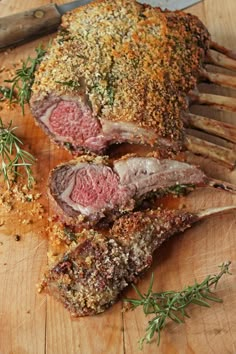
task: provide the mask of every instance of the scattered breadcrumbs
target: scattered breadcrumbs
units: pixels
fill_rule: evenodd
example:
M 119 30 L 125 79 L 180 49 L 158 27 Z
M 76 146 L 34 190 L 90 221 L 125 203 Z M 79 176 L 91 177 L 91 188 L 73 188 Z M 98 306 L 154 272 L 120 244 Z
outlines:
M 45 216 L 45 208 L 41 202 L 41 193 L 39 193 L 37 189 L 36 183 L 33 188 L 29 189 L 26 184 L 24 184 L 19 180 L 17 183 L 13 184 L 11 189 L 6 189 L 5 184 L 2 184 L 0 188 L 0 208 L 1 212 L 0 217 L 0 227 L 6 229 L 7 232 L 10 233 L 12 228 L 16 229 L 18 226 L 26 232 L 28 231 L 27 226 L 31 228 L 33 224 L 42 223 L 46 217 Z

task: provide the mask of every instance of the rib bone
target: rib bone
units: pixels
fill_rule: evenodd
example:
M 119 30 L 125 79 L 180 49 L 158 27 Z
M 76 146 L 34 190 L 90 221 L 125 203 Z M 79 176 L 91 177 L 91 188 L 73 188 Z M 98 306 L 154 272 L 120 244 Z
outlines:
M 232 97 L 228 97 L 219 95 L 204 93 L 200 93 L 196 91 L 192 91 L 188 94 L 193 103 L 195 103 L 212 106 L 213 107 L 219 110 L 227 111 L 232 112 L 236 112 L 236 99 Z
M 202 69 L 200 73 L 201 78 L 221 86 L 232 88 L 236 88 L 236 76 L 232 76 L 218 73 L 209 72 L 203 69 Z
M 235 60 L 230 58 L 225 55 L 215 51 L 209 50 L 207 54 L 206 61 L 207 63 L 222 67 L 228 69 L 232 70 L 236 70 L 236 62 Z
M 199 129 L 210 134 L 223 138 L 231 142 L 236 143 L 236 128 L 235 126 L 230 124 L 205 117 L 191 113 L 185 113 L 183 117 L 185 124 L 190 127 Z
M 74 317 L 97 314 L 102 312 L 116 301 L 120 293 L 131 282 L 137 281 L 140 275 L 151 266 L 153 258 L 153 252 L 160 247 L 162 243 L 173 235 L 182 232 L 205 218 L 235 210 L 235 206 L 208 209 L 194 213 L 177 210 L 156 210 L 132 213 L 124 216 L 117 220 L 107 235 L 91 230 L 84 230 L 78 234 L 73 235 L 76 241 L 70 245 L 66 253 L 60 255 L 55 263 L 48 270 L 43 279 L 39 291 L 44 291 L 53 296 L 67 308 Z M 102 263 L 102 271 L 97 271 L 101 269 Z
M 208 177 L 207 184 L 210 188 L 211 187 L 224 190 L 231 193 L 236 193 L 236 186 L 228 182 L 223 181 L 211 178 Z
M 201 155 L 209 158 L 224 165 L 232 170 L 235 166 L 236 158 L 236 153 L 232 150 L 212 143 L 193 136 L 188 134 L 185 137 L 185 146 L 188 150 L 197 155 Z
M 222 46 L 217 43 L 213 41 L 210 41 L 210 48 L 211 48 L 219 52 L 224 54 L 228 57 L 236 60 L 236 52 L 228 49 L 223 46 Z

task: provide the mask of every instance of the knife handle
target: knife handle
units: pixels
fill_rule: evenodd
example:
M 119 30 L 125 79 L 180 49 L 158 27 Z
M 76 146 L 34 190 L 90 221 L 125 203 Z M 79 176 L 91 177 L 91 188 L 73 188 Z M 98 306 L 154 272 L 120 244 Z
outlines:
M 56 30 L 59 25 L 61 21 L 61 16 L 55 4 L 50 4 L 43 6 L 19 13 L 14 14 L 9 16 L 0 18 L 0 51 L 5 49 L 11 46 L 15 46 L 31 40 L 38 37 L 51 33 Z

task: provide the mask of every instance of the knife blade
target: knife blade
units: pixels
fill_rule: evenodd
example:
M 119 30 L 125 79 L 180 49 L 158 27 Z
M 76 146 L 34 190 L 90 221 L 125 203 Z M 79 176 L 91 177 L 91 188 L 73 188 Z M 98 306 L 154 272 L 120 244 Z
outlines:
M 202 1 L 203 0 L 138 0 L 138 2 L 142 3 L 146 3 L 154 7 L 159 7 L 163 10 L 167 9 L 172 11 L 177 10 L 182 10 L 187 8 L 193 5 Z
M 61 16 L 67 12 L 91 2 L 93 0 L 79 0 L 60 5 L 54 4 L 49 4 L 29 10 L 4 17 L 0 17 L 0 51 L 4 50 L 9 47 L 16 46 L 50 33 L 56 31 L 61 22 Z M 170 10 L 183 9 L 203 0 L 139 0 L 139 2 L 146 3 L 153 6 L 159 6 L 163 9 L 167 8 Z

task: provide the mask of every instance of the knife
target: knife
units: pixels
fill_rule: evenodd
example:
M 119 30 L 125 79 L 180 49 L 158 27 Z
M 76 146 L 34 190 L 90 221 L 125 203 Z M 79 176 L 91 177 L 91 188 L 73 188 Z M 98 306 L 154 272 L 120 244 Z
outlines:
M 10 47 L 19 45 L 36 38 L 56 31 L 61 22 L 61 16 L 67 12 L 76 8 L 87 4 L 91 2 L 91 0 L 79 0 L 61 5 L 51 4 L 46 5 L 5 17 L 0 18 L 0 51 Z M 183 9 L 201 1 L 202 0 L 140 0 L 139 2 L 161 7 L 162 9 L 177 10 Z

